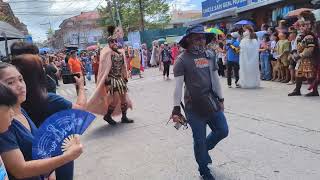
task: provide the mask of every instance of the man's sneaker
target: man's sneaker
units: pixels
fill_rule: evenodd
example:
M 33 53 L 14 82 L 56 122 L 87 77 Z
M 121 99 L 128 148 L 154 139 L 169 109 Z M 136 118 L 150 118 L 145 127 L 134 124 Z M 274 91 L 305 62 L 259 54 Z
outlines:
M 232 86 L 230 85 L 228 85 L 228 88 L 232 88 Z
M 213 174 L 205 174 L 207 175 L 202 175 L 203 180 L 215 180 L 215 178 L 211 175 Z
M 112 119 L 113 118 L 107 115 L 105 115 L 103 119 L 111 125 L 113 126 L 117 124 L 117 122 Z

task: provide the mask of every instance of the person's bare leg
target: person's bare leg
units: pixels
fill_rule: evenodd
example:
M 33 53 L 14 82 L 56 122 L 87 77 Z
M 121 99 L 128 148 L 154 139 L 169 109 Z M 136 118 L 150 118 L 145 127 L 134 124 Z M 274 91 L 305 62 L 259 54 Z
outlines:
M 290 80 L 291 79 L 289 84 L 291 85 L 294 84 L 295 80 L 295 71 L 292 67 L 290 70 L 290 78 L 291 76 Z
M 108 111 L 106 115 L 105 115 L 103 119 L 111 125 L 116 125 L 117 122 L 116 121 L 112 119 L 112 114 L 114 111 L 118 102 L 118 100 L 117 96 L 119 96 L 118 92 L 115 92 L 111 101 L 110 105 L 108 107 Z
M 284 69 L 284 77 L 282 83 L 288 83 L 290 80 L 290 72 L 289 67 L 285 66 Z
M 135 121 L 128 119 L 127 114 L 127 112 L 128 106 L 126 98 L 126 94 L 122 94 L 124 95 L 120 95 L 121 107 L 122 114 L 121 123 L 132 123 Z

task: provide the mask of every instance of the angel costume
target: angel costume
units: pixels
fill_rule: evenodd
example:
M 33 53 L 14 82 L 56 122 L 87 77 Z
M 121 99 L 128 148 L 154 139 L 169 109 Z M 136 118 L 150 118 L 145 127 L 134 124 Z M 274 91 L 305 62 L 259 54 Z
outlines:
M 89 111 L 97 114 L 104 115 L 104 120 L 110 124 L 115 126 L 116 122 L 112 119 L 112 115 L 118 115 L 121 109 L 122 116 L 121 121 L 123 123 L 132 123 L 133 121 L 128 119 L 126 114 L 128 108 L 132 108 L 132 104 L 127 94 L 127 74 L 125 56 L 125 52 L 121 49 L 114 49 L 110 47 L 115 45 L 112 43 L 116 43 L 116 37 L 112 36 L 108 38 L 109 47 L 105 47 L 101 52 L 99 68 L 98 76 L 97 81 L 97 87 L 91 98 L 89 99 L 87 109 Z
M 241 40 L 240 47 L 240 61 L 239 59 L 240 69 L 239 73 L 240 77 L 240 84 L 241 88 L 256 88 L 260 86 L 260 82 L 259 61 L 259 44 L 257 40 L 255 39 L 250 39 L 250 33 L 246 31 L 244 34 L 244 38 Z

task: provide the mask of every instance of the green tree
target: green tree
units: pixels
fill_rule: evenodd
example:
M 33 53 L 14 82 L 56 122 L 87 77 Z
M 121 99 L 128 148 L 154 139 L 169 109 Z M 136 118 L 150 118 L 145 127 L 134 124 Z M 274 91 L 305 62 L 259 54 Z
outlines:
M 102 18 L 101 22 L 99 24 L 104 27 L 111 24 L 115 25 L 119 25 L 121 21 L 123 27 L 125 32 L 132 31 L 150 29 L 160 28 L 164 28 L 168 24 L 170 20 L 169 10 L 169 6 L 166 0 L 130 0 L 132 1 L 124 0 L 110 0 L 107 7 L 101 8 L 100 7 L 99 12 Z M 118 10 L 120 18 L 118 18 L 117 10 Z

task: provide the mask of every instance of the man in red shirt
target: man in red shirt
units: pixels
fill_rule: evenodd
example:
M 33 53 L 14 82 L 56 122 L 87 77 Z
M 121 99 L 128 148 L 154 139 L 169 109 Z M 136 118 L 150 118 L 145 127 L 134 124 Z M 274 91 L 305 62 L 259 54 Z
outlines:
M 70 52 L 70 56 L 68 62 L 69 67 L 72 74 L 80 74 L 81 76 L 83 75 L 83 71 L 82 71 L 83 69 L 81 61 L 77 58 L 77 54 L 75 50 L 73 50 Z M 78 93 L 79 87 L 76 84 L 76 91 L 78 95 Z
M 73 50 L 72 52 L 71 50 L 69 61 L 68 59 L 68 63 L 71 73 L 75 74 L 80 73 L 78 74 L 82 74 L 82 64 L 80 60 L 78 60 L 77 55 L 75 50 Z

